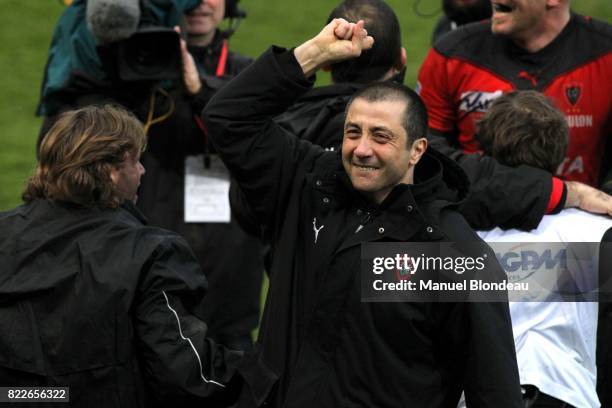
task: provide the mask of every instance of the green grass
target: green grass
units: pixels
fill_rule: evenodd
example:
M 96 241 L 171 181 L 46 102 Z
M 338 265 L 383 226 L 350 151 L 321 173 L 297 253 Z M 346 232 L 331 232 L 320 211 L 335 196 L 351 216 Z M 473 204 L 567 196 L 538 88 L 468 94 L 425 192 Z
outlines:
M 52 31 L 56 21 L 63 8 L 57 0 L 28 0 L 20 1 L 0 0 L 0 37 L 3 43 L 0 54 L 0 126 L 2 133 L 0 152 L 0 210 L 9 208 L 19 203 L 21 190 L 25 180 L 32 170 L 35 162 L 35 141 L 41 121 L 34 114 Z
M 0 36 L 2 43 L 0 54 L 0 127 L 2 131 L 0 154 L 0 211 L 13 207 L 20 202 L 20 193 L 25 180 L 33 170 L 35 163 L 35 144 L 41 120 L 34 116 L 45 61 L 53 29 L 63 7 L 58 0 L 0 0 Z M 285 0 L 242 0 L 241 5 L 250 13 L 232 40 L 232 48 L 247 55 L 259 56 L 271 43 L 291 47 L 318 33 L 336 1 L 312 0 L 303 1 Z M 414 86 L 417 70 L 429 47 L 430 35 L 437 16 L 428 18 L 420 17 L 414 12 L 414 0 L 389 0 L 389 4 L 395 9 L 400 19 L 403 32 L 403 41 L 408 53 L 408 69 L 406 83 Z M 575 0 L 574 7 L 577 11 L 608 21 L 612 21 L 612 0 Z M 421 0 L 419 6 L 420 13 L 429 14 L 439 10 L 439 0 Z M 327 83 L 328 79 L 323 75 L 318 83 Z

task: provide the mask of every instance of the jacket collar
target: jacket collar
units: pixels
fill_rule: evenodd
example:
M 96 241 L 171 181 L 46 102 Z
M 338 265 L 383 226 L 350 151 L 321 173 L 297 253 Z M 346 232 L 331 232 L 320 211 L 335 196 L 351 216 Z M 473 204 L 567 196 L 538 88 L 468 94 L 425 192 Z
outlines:
M 220 53 L 223 46 L 223 37 L 218 29 L 215 34 L 211 43 L 205 46 L 188 45 L 188 50 L 193 56 L 195 61 L 203 60 L 209 55 L 217 55 Z
M 147 219 L 144 215 L 136 206 L 132 201 L 126 200 L 121 204 L 120 208 L 121 208 L 125 210 L 140 221 L 143 224 L 148 224 L 148 220 Z
M 415 168 L 415 184 L 400 184 L 395 187 L 380 205 L 370 202 L 353 187 L 350 179 L 342 166 L 339 152 L 338 155 L 339 166 L 332 172 L 323 170 L 321 175 L 325 178 L 331 175 L 339 180 L 344 189 L 352 199 L 356 200 L 367 208 L 389 211 L 399 207 L 403 208 L 405 204 L 402 197 L 408 195 L 412 197 L 413 201 L 419 204 L 438 200 L 442 201 L 447 205 L 458 206 L 464 201 L 469 193 L 469 180 L 466 174 L 454 161 L 432 148 L 429 147 Z
M 92 212 L 101 213 L 114 210 L 97 206 L 89 207 L 84 206 L 68 202 L 60 202 L 49 199 L 38 199 L 33 202 L 40 208 L 44 208 L 44 211 L 51 211 L 52 208 L 60 208 L 64 211 L 73 213 L 85 211 L 86 212 Z M 124 200 L 122 204 L 119 207 L 127 212 L 143 224 L 147 224 L 148 220 L 132 201 Z

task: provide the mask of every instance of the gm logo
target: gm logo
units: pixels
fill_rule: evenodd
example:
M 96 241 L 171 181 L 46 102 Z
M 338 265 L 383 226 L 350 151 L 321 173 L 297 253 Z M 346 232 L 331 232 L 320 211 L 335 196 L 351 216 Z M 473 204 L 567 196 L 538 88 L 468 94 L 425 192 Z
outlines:
M 550 248 L 540 252 L 532 250 L 510 251 L 502 253 L 496 253 L 496 256 L 503 269 L 508 273 L 515 273 L 513 281 L 518 281 L 526 279 L 540 269 L 547 270 L 567 270 L 567 260 L 566 249 L 561 249 L 554 252 Z

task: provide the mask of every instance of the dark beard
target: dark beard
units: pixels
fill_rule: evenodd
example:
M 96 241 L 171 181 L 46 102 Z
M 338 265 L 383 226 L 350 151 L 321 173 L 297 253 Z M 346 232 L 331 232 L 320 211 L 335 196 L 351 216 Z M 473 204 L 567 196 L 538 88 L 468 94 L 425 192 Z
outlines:
M 475 4 L 467 6 L 457 6 L 453 0 L 443 0 L 443 10 L 447 17 L 458 25 L 463 25 L 472 22 L 480 21 L 491 17 L 492 13 L 492 8 L 490 0 L 477 0 Z

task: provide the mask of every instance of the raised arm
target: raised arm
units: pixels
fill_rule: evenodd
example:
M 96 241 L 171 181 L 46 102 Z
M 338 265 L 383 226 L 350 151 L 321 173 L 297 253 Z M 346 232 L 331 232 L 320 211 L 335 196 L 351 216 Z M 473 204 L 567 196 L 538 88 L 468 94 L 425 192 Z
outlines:
M 315 37 L 296 48 L 294 52 L 273 47 L 214 96 L 203 112 L 203 121 L 213 144 L 245 195 L 249 205 L 264 225 L 269 225 L 284 214 L 284 209 L 299 172 L 308 171 L 323 152 L 321 148 L 299 140 L 275 124 L 272 118 L 283 112 L 313 85 L 313 78 L 308 78 L 320 68 L 330 63 L 357 56 L 364 50 L 372 46 L 374 40 L 363 30 L 363 21 L 355 24 L 337 18 L 331 22 Z

